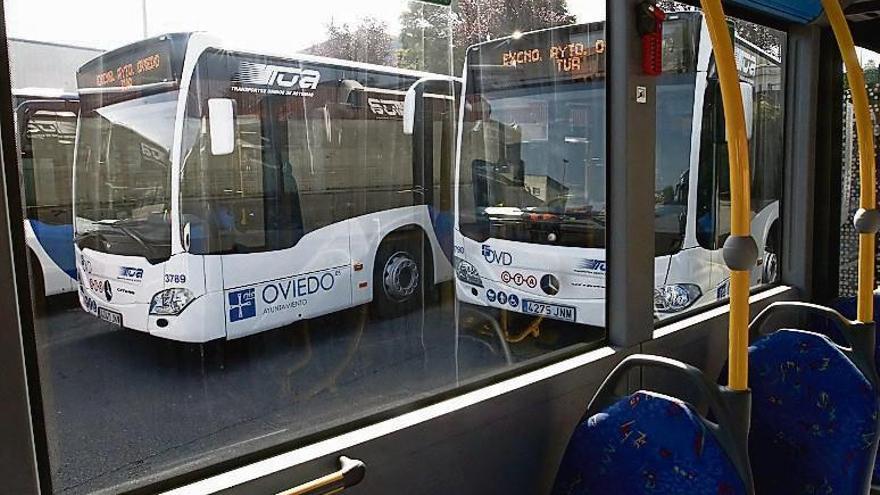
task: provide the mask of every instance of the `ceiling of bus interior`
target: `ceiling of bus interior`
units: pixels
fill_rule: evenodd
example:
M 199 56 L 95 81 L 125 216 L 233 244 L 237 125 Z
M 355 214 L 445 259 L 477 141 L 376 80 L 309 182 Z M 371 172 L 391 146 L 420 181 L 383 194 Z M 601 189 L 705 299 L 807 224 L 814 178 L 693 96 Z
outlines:
M 786 22 L 805 24 L 817 21 L 822 22 L 823 12 L 821 0 L 725 0 L 726 4 L 762 13 Z M 847 17 L 851 24 L 856 42 L 859 46 L 880 52 L 880 36 L 876 35 L 880 27 L 880 0 L 842 0 Z M 692 4 L 699 4 L 697 0 Z

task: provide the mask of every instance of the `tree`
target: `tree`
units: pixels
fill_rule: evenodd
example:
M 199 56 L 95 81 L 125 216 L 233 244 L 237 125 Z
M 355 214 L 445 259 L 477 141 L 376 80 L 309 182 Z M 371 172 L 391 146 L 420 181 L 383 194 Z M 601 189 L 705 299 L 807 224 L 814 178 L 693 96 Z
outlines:
M 733 19 L 734 26 L 738 35 L 762 49 L 774 55 L 779 56 L 781 52 L 784 41 L 784 33 L 756 24 L 736 19 Z M 657 5 L 666 12 L 698 11 L 698 9 L 692 6 L 684 4 L 674 0 L 658 0 Z
M 454 14 L 447 8 L 411 1 L 408 9 L 401 14 L 401 30 L 399 39 L 400 47 L 397 53 L 398 62 L 401 67 L 443 74 L 449 74 L 454 73 L 456 69 L 452 65 L 450 46 L 450 40 L 454 18 Z
M 327 39 L 324 41 L 305 50 L 305 53 L 353 61 L 383 65 L 394 65 L 393 37 L 388 33 L 388 25 L 384 21 L 371 17 L 364 17 L 354 29 L 348 23 L 338 24 L 332 21 L 327 26 Z
M 564 25 L 572 24 L 577 20 L 568 11 L 565 0 L 459 0 L 457 4 L 454 36 L 455 46 L 464 47 L 487 40 L 508 36 L 516 31 L 523 32 Z
M 880 84 L 880 68 L 878 68 L 878 63 L 874 60 L 869 60 L 865 66 L 865 77 L 867 85 L 875 85 Z
M 452 4 L 451 10 L 425 5 L 419 2 L 410 2 L 410 7 L 401 17 L 401 47 L 399 54 L 401 65 L 407 67 L 449 73 L 448 36 L 452 35 L 453 56 L 452 67 L 453 73 L 462 63 L 465 50 L 468 46 L 487 40 L 508 36 L 517 31 L 522 32 L 575 23 L 575 17 L 568 12 L 565 0 L 458 0 Z

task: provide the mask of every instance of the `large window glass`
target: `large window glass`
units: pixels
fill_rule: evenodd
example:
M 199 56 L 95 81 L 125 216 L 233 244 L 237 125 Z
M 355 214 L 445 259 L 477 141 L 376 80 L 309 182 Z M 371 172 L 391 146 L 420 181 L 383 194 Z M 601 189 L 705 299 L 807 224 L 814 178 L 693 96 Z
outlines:
M 605 344 L 606 133 L 605 0 L 581 1 L 451 2 L 329 0 L 312 5 L 254 0 L 232 12 L 208 2 L 78 2 L 5 0 L 15 94 L 49 100 L 47 106 L 32 99 L 16 113 L 28 220 L 24 226 L 33 264 L 39 390 L 48 459 L 41 459 L 55 493 L 153 492 L 157 485 L 189 472 L 319 440 Z M 678 207 L 684 144 L 669 142 L 670 211 Z M 688 121 L 677 102 L 695 98 L 683 75 L 670 92 L 668 114 Z M 681 58 L 693 57 L 694 43 L 683 34 Z M 63 12 L 63 23 L 47 19 L 49 13 Z
M 850 89 L 846 86 L 842 106 L 842 126 L 843 130 L 841 180 L 841 203 L 838 295 L 844 298 L 843 303 L 838 306 L 849 318 L 855 318 L 855 307 L 854 300 L 858 287 L 858 235 L 853 224 L 853 218 L 859 208 L 860 191 L 858 138 L 855 119 L 855 113 Z M 865 74 L 870 107 L 874 123 L 874 135 L 875 143 L 880 143 L 880 68 L 880 53 L 859 48 L 858 55 Z M 880 154 L 880 144 L 877 152 Z M 875 279 L 880 279 L 875 273 Z
M 140 256 L 150 259 L 160 259 L 170 254 L 171 171 L 170 158 L 178 92 L 172 91 L 145 95 L 133 94 L 132 98 L 106 104 L 103 98 L 87 95 L 82 99 L 76 160 L 75 192 L 76 242 L 80 249 L 88 248 L 101 253 Z
M 670 14 L 664 26 L 664 74 L 658 78 L 657 122 L 655 308 L 659 320 L 682 314 L 688 310 L 726 299 L 729 291 L 729 271 L 724 263 L 721 251 L 730 231 L 730 188 L 728 146 L 718 76 L 704 20 L 696 8 L 669 1 L 660 3 Z M 752 234 L 759 247 L 758 265 L 751 273 L 754 288 L 779 281 L 782 181 L 784 158 L 784 115 L 785 34 L 766 27 L 732 18 L 731 22 L 750 143 Z M 668 53 L 691 54 L 688 63 L 670 68 Z
M 60 99 L 46 99 L 39 97 L 21 96 L 15 99 L 18 104 L 16 111 L 17 121 L 21 122 L 19 139 L 21 163 L 24 184 L 26 211 L 27 217 L 49 225 L 71 223 L 71 183 L 72 167 L 77 120 L 77 106 L 74 98 Z

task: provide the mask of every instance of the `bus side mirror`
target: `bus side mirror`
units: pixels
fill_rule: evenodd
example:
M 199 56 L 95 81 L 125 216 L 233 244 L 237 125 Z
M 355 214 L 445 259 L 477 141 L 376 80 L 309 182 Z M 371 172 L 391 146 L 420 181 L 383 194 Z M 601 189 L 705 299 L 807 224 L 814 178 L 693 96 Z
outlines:
M 234 109 L 233 100 L 224 98 L 212 98 L 208 100 L 208 113 L 209 129 L 211 145 L 211 153 L 216 156 L 231 154 L 234 150 L 235 143 L 234 122 Z
M 413 84 L 407 91 L 405 96 L 404 105 L 403 128 L 404 135 L 412 135 L 414 131 L 416 107 L 416 98 L 417 100 L 416 88 L 417 84 Z
M 754 89 L 752 84 L 748 82 L 740 82 L 740 87 L 742 96 L 744 115 L 747 135 L 747 139 L 751 140 L 754 132 Z

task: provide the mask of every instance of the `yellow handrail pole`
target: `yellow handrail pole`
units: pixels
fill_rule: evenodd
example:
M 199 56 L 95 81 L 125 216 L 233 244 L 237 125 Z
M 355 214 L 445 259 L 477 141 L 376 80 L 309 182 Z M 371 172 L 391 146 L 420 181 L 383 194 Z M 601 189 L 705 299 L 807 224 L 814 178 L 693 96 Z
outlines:
M 734 54 L 733 42 L 720 0 L 700 0 L 713 45 L 724 107 L 729 158 L 731 190 L 731 237 L 751 237 L 750 216 L 750 181 L 749 148 L 739 77 Z M 748 389 L 748 333 L 750 272 L 745 270 L 731 270 L 730 279 L 729 354 L 728 387 L 741 391 Z
M 837 40 L 846 68 L 854 106 L 859 149 L 860 169 L 860 208 L 867 211 L 876 209 L 876 178 L 875 147 L 868 95 L 863 71 L 858 60 L 854 40 L 840 4 L 838 0 L 822 0 L 823 6 Z M 857 319 L 862 322 L 873 322 L 874 261 L 876 240 L 876 233 L 859 232 Z

